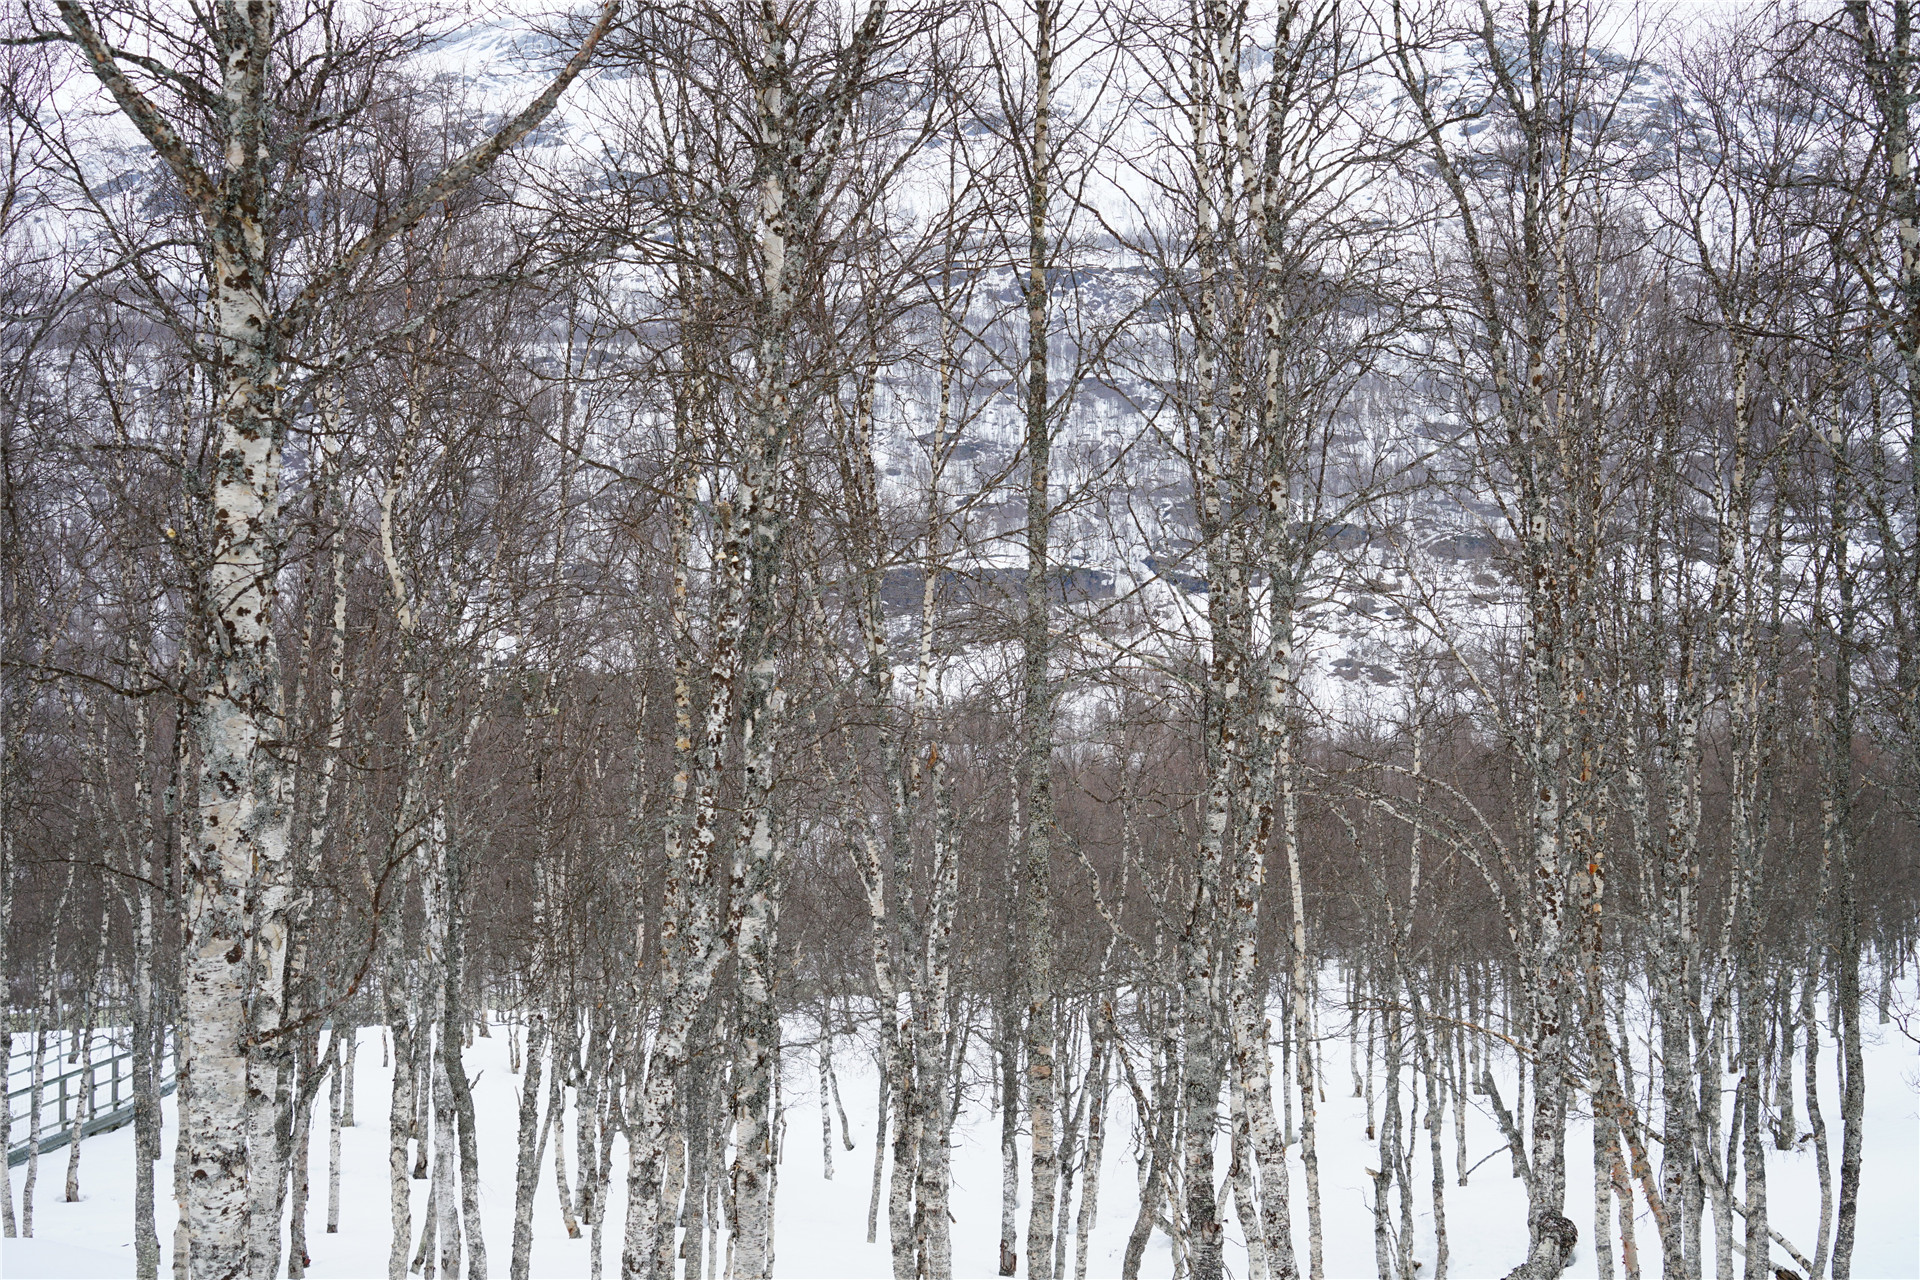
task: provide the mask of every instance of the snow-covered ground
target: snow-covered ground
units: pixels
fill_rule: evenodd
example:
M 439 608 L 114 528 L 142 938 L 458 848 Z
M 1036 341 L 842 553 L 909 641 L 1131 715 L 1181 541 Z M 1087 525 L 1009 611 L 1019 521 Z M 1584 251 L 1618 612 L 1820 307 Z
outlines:
M 835 1060 L 857 1150 L 848 1152 L 836 1141 L 834 1179 L 823 1178 L 817 1093 L 810 1055 L 793 1054 L 787 1063 L 785 1132 L 777 1198 L 776 1273 L 783 1277 L 882 1277 L 889 1274 L 883 1206 L 879 1243 L 865 1243 L 876 1081 L 867 1053 L 846 1042 Z M 1869 1008 L 1864 1170 L 1855 1277 L 1920 1278 L 1920 1061 L 1898 1025 L 1876 1026 Z M 0 1244 L 0 1275 L 7 1278 L 132 1276 L 133 1135 L 130 1127 L 85 1140 L 79 1203 L 61 1202 L 66 1151 L 44 1156 L 36 1205 L 36 1238 Z M 384 1277 L 388 1247 L 386 1114 L 390 1082 L 377 1029 L 363 1030 L 357 1072 L 358 1126 L 343 1132 L 342 1232 L 325 1235 L 326 1143 L 322 1117 L 312 1146 L 311 1276 Z M 1320 1111 L 1327 1276 L 1366 1277 L 1375 1275 L 1370 1166 L 1377 1150 L 1365 1139 L 1365 1102 L 1351 1095 L 1347 1044 L 1336 1039 L 1325 1046 L 1327 1100 Z M 1451 1277 L 1502 1275 L 1524 1253 L 1524 1196 L 1504 1154 L 1482 1164 L 1465 1189 L 1456 1185 L 1451 1114 L 1443 1136 Z M 509 1071 L 507 1039 L 498 1029 L 466 1051 L 482 1145 L 482 1194 L 490 1269 L 504 1276 L 509 1261 L 518 1078 Z M 998 1119 L 971 1098 L 955 1133 L 953 1213 L 956 1275 L 989 1276 L 997 1272 L 999 1204 Z M 1137 1204 L 1130 1101 L 1120 1089 L 1114 1098 L 1088 1276 L 1117 1276 Z M 1809 1255 L 1818 1217 L 1818 1186 L 1812 1152 L 1778 1152 L 1768 1145 L 1771 1214 L 1774 1226 Z M 550 1148 L 537 1202 L 532 1270 L 537 1277 L 585 1277 L 589 1272 L 588 1238 L 567 1239 L 554 1194 Z M 1569 1214 L 1582 1231 L 1570 1276 L 1593 1276 L 1590 1130 L 1581 1120 L 1569 1138 Z M 1422 1275 L 1434 1274 L 1426 1133 L 1413 1133 Z M 605 1275 L 617 1277 L 624 1196 L 624 1151 L 616 1147 L 604 1256 Z M 1476 1106 L 1468 1111 L 1468 1150 L 1476 1161 L 1501 1146 L 1492 1117 Z M 1823 1045 L 1823 1105 L 1839 1156 L 1831 1043 Z M 1165 1236 L 1155 1233 L 1144 1274 L 1169 1275 L 1172 1260 Z M 169 1189 L 176 1114 L 168 1098 L 160 1186 Z M 1292 1171 L 1297 1232 L 1306 1261 L 1303 1186 L 1296 1148 Z M 1229 1268 L 1235 1277 L 1246 1276 L 1244 1249 L 1228 1206 Z M 1637 1231 L 1643 1260 L 1657 1270 L 1657 1234 L 1644 1213 Z M 171 1245 L 172 1205 L 162 1200 L 162 1250 Z M 428 1185 L 413 1183 L 416 1232 Z

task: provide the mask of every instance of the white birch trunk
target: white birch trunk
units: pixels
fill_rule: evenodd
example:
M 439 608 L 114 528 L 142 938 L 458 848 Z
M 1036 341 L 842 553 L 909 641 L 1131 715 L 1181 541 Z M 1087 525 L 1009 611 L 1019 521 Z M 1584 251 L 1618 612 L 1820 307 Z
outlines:
M 547 1037 L 545 1016 L 536 1010 L 531 1016 L 526 1033 L 524 1066 L 520 1090 L 514 1212 L 509 1280 L 526 1280 L 530 1273 L 532 1238 L 532 1216 L 543 1147 L 554 1120 L 551 1107 L 543 1115 L 540 1098 Z M 536 908 L 536 921 L 541 913 Z
M 1055 1142 L 1055 997 L 1052 974 L 1052 845 L 1054 814 L 1051 783 L 1055 694 L 1052 686 L 1050 596 L 1052 585 L 1050 463 L 1053 432 L 1049 359 L 1050 249 L 1049 205 L 1055 176 L 1052 137 L 1055 45 L 1061 10 L 1058 0 L 1030 0 L 1033 112 L 1023 163 L 1026 171 L 1027 259 L 1023 288 L 1027 327 L 1023 395 L 1026 461 L 1026 576 L 1024 586 L 1020 715 L 1023 748 L 1025 913 L 1023 946 L 1025 958 L 1027 1111 L 1030 1139 L 1030 1195 L 1026 1251 L 1030 1280 L 1052 1280 L 1054 1198 L 1060 1172 Z
M 329 1044 L 330 1068 L 328 1111 L 328 1154 L 327 1203 L 325 1229 L 327 1234 L 337 1234 L 339 1230 L 342 1157 L 342 1137 L 345 1092 L 351 1087 L 347 1080 L 346 1064 L 350 1059 L 342 1050 L 337 1034 Z M 349 1042 L 357 1040 L 357 1029 L 348 1028 Z

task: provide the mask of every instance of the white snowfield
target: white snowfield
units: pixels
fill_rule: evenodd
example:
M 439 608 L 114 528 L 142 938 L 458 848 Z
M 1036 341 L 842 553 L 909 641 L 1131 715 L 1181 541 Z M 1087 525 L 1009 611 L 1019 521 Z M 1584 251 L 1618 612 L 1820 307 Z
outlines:
M 846 1151 L 835 1126 L 835 1177 L 824 1179 L 812 1048 L 798 1047 L 812 1027 L 801 1023 L 787 1058 L 783 1094 L 784 1137 L 778 1176 L 775 1275 L 782 1277 L 889 1277 L 884 1201 L 877 1243 L 866 1243 L 877 1081 L 869 1051 L 853 1040 L 836 1044 L 835 1065 L 857 1150 Z M 1859 1234 L 1852 1274 L 1862 1280 L 1912 1280 L 1920 1275 L 1920 1058 L 1898 1022 L 1876 1026 L 1871 1001 L 1865 1011 L 1868 1087 Z M 61 1201 L 66 1151 L 44 1156 L 35 1210 L 36 1238 L 0 1242 L 0 1276 L 8 1280 L 132 1277 L 133 1131 L 130 1126 L 85 1140 L 79 1203 Z M 327 1162 L 324 1105 L 316 1108 L 309 1217 L 310 1275 L 318 1280 L 385 1277 L 389 1242 L 386 1120 L 391 1072 L 382 1068 L 381 1030 L 362 1029 L 356 1079 L 358 1125 L 343 1132 L 341 1233 L 325 1234 Z M 1353 1096 L 1347 1042 L 1335 1035 L 1322 1048 L 1327 1099 L 1319 1111 L 1327 1277 L 1375 1277 L 1371 1168 L 1377 1148 L 1366 1137 L 1366 1102 Z M 1451 1106 L 1443 1130 L 1450 1278 L 1500 1277 L 1525 1255 L 1525 1196 L 1505 1154 L 1495 1154 L 1458 1187 Z M 518 1079 L 509 1069 L 507 1037 L 496 1019 L 493 1034 L 467 1049 L 480 1137 L 487 1253 L 492 1274 L 507 1275 L 512 1223 Z M 999 1124 L 988 1096 L 970 1092 L 955 1131 L 952 1208 L 955 1276 L 984 1277 L 997 1274 L 1000 1181 Z M 1109 1134 L 1087 1276 L 1117 1277 L 1138 1201 L 1131 1098 L 1117 1087 L 1109 1103 Z M 1767 1143 L 1770 1222 L 1811 1257 L 1821 1201 L 1812 1146 L 1783 1153 Z M 537 1278 L 588 1277 L 590 1233 L 568 1240 L 557 1205 L 549 1146 L 536 1205 L 532 1274 Z M 1568 1276 L 1594 1276 L 1591 1128 L 1583 1116 L 1570 1125 L 1568 1215 L 1582 1231 Z M 1435 1274 L 1429 1149 L 1424 1129 L 1411 1131 L 1418 1257 Z M 603 1275 L 617 1278 L 625 1197 L 625 1146 L 615 1140 L 602 1259 Z M 162 1277 L 171 1276 L 171 1166 L 176 1128 L 174 1101 L 168 1098 L 160 1169 Z M 1502 1148 L 1495 1123 L 1478 1096 L 1469 1095 L 1467 1149 L 1474 1162 Z M 1839 1134 L 1834 1046 L 1823 1036 L 1821 1085 L 1837 1178 Z M 1644 1211 L 1635 1231 L 1646 1275 L 1659 1272 L 1658 1236 Z M 1246 1277 L 1243 1239 L 1227 1196 L 1228 1267 L 1236 1280 Z M 1155 1232 L 1142 1275 L 1166 1277 L 1173 1267 L 1168 1238 Z M 1303 1182 L 1296 1145 L 1291 1163 L 1298 1248 L 1306 1262 Z M 419 1229 L 429 1183 L 413 1183 L 413 1229 Z M 1775 1265 L 1792 1266 L 1776 1247 Z

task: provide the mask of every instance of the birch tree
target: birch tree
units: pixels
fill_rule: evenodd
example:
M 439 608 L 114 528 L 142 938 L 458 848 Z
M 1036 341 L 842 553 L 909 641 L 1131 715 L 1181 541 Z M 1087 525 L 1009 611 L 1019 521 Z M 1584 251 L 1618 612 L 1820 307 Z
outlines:
M 83 6 L 75 0 L 56 4 L 58 30 L 164 166 L 186 201 L 200 252 L 200 287 L 181 281 L 182 296 L 158 298 L 207 365 L 216 466 L 206 497 L 211 537 L 202 596 L 210 639 L 200 674 L 196 835 L 188 849 L 183 1004 L 188 1080 L 184 1121 L 190 1173 L 183 1212 L 192 1241 L 194 1276 L 221 1277 L 270 1266 L 278 1241 L 257 1235 L 250 1261 L 248 1220 L 251 1213 L 277 1221 L 279 1177 L 253 1178 L 253 1165 L 275 1172 L 257 1107 L 278 1096 L 278 1047 L 261 1037 L 280 1030 L 290 887 L 282 765 L 270 745 L 279 737 L 276 577 L 284 538 L 279 503 L 286 419 L 298 389 L 288 386 L 286 357 L 299 346 L 314 311 L 333 292 L 358 283 L 387 243 L 489 167 L 549 114 L 588 60 L 615 13 L 609 4 L 593 32 L 540 97 L 423 186 L 383 210 L 346 253 L 329 262 L 301 263 L 279 252 L 275 234 L 297 186 L 281 157 L 297 156 L 302 139 L 351 124 L 360 104 L 328 101 L 327 73 L 364 54 L 325 41 L 312 51 L 309 22 L 332 14 L 283 14 L 278 4 L 228 5 L 206 13 L 201 31 L 169 29 L 169 15 Z M 406 46 L 382 31 L 368 43 L 389 58 Z M 172 66 L 126 48 L 180 49 Z M 204 37 L 214 56 L 204 61 L 184 55 Z
M 1151 70 L 1183 84 L 1169 158 L 1158 179 L 1191 222 L 1168 235 L 1167 289 L 1180 319 L 1170 336 L 1169 408 L 1194 497 L 1193 524 L 1206 589 L 1208 668 L 1202 699 L 1208 784 L 1186 932 L 1187 1209 L 1197 1272 L 1213 1268 L 1211 1116 L 1225 1071 L 1258 1176 L 1259 1221 L 1246 1224 L 1264 1265 L 1281 1277 L 1296 1274 L 1285 1147 L 1272 1097 L 1267 1014 L 1258 959 L 1268 849 L 1277 837 L 1295 890 L 1291 983 L 1296 1017 L 1305 1015 L 1305 918 L 1299 893 L 1297 614 L 1334 527 L 1371 492 L 1363 460 L 1332 458 L 1328 442 L 1349 393 L 1373 362 L 1379 339 L 1393 323 L 1391 306 L 1362 320 L 1335 318 L 1355 295 L 1385 296 L 1377 278 L 1384 206 L 1364 207 L 1379 124 L 1361 113 L 1361 33 L 1340 6 L 1283 5 L 1270 12 L 1203 6 L 1180 33 L 1180 60 Z M 1320 1274 L 1319 1203 L 1311 1089 L 1301 1094 L 1312 1274 Z M 1219 937 L 1208 934 L 1220 910 L 1231 924 Z
M 751 175 L 756 202 L 696 232 L 702 242 L 738 256 L 742 271 L 725 279 L 727 310 L 744 318 L 740 356 L 746 373 L 726 376 L 723 394 L 744 425 L 726 456 L 715 560 L 724 575 L 724 600 L 716 620 L 703 734 L 675 792 L 688 798 L 686 843 L 668 850 L 686 888 L 666 933 L 664 1012 L 653 1042 L 641 1126 L 630 1171 L 624 1272 L 635 1277 L 658 1266 L 667 1207 L 660 1199 L 676 1078 L 685 1062 L 687 1037 L 723 954 L 732 954 L 739 984 L 738 1032 L 745 1051 L 733 1096 L 735 1265 L 756 1276 L 771 1267 L 771 1111 L 779 1028 L 774 999 L 780 860 L 773 795 L 785 701 L 774 650 L 788 499 L 789 451 L 806 421 L 806 387 L 824 372 L 810 364 L 800 332 L 805 309 L 822 295 L 835 191 L 845 151 L 864 135 L 860 107 L 895 71 L 888 60 L 930 21 L 922 13 L 896 17 L 883 2 L 854 13 L 813 6 L 762 6 L 745 29 L 719 9 L 647 16 L 649 21 L 684 23 L 686 50 L 707 73 L 691 98 L 668 97 L 660 108 L 711 128 Z M 729 744 L 739 749 L 739 818 L 725 894 L 707 888 L 718 869 L 718 797 Z M 669 152 L 678 175 L 669 195 L 689 199 L 726 175 L 687 169 Z M 709 288 L 704 264 L 691 260 L 676 265 Z M 645 66 L 650 51 L 637 44 L 625 54 Z
M 1600 780 L 1591 712 L 1592 581 L 1603 513 L 1604 465 L 1594 399 L 1602 361 L 1596 264 L 1609 201 L 1609 163 L 1620 151 L 1611 123 L 1631 77 L 1628 63 L 1594 58 L 1602 9 L 1587 4 L 1529 4 L 1522 10 L 1484 6 L 1452 27 L 1397 2 L 1392 8 L 1392 64 L 1411 105 L 1423 152 L 1442 188 L 1453 257 L 1462 271 L 1456 337 L 1465 381 L 1459 390 L 1474 461 L 1494 490 L 1512 552 L 1523 621 L 1524 718 L 1502 727 L 1527 776 L 1525 889 L 1509 923 L 1525 982 L 1527 1046 L 1533 1089 L 1525 1165 L 1529 1202 L 1527 1255 L 1514 1277 L 1556 1277 L 1569 1261 L 1577 1230 L 1564 1214 L 1566 1111 L 1572 1066 L 1570 965 L 1578 912 L 1594 903 L 1595 823 Z M 1471 41 L 1484 66 L 1471 83 L 1447 83 L 1428 61 L 1439 40 Z M 1476 149 L 1458 126 L 1480 117 L 1503 142 L 1500 157 Z

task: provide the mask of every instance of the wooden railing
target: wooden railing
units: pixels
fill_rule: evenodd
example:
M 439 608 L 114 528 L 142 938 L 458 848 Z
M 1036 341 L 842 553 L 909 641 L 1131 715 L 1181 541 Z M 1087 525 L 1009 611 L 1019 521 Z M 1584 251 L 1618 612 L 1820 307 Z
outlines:
M 134 1114 L 132 1050 L 123 1048 L 109 1055 L 95 1057 L 91 1066 L 66 1064 L 67 1044 L 50 1047 L 54 1070 L 41 1081 L 41 1132 L 38 1149 L 45 1155 L 78 1138 L 109 1131 L 132 1121 Z M 7 1104 L 10 1120 L 8 1166 L 19 1166 L 29 1158 L 33 1086 L 31 1076 L 35 1046 L 30 1042 L 22 1049 L 17 1042 L 30 1037 L 15 1033 L 16 1048 L 7 1066 Z M 171 1035 L 156 1067 L 161 1097 L 172 1093 L 176 1086 Z M 82 1107 L 89 1069 L 93 1078 L 91 1108 Z M 91 1112 L 82 1125 L 80 1115 Z

